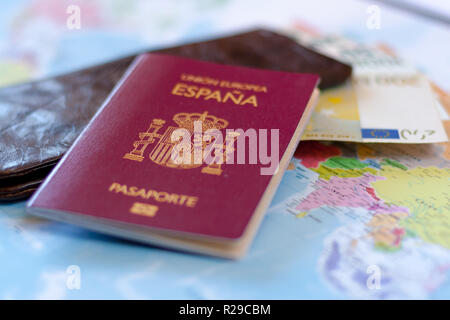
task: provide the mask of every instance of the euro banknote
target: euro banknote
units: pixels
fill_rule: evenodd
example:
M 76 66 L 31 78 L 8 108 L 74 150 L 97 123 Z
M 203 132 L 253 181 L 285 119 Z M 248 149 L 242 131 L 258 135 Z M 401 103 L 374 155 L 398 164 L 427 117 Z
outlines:
M 439 112 L 438 101 L 426 76 L 422 74 L 411 64 L 397 56 L 385 52 L 379 49 L 355 42 L 339 35 L 323 35 L 290 29 L 288 33 L 296 38 L 300 43 L 343 62 L 350 63 L 353 67 L 352 79 L 344 85 L 322 91 L 317 106 L 303 135 L 301 140 L 329 140 L 363 142 L 418 143 L 431 143 L 444 142 L 448 140 Z

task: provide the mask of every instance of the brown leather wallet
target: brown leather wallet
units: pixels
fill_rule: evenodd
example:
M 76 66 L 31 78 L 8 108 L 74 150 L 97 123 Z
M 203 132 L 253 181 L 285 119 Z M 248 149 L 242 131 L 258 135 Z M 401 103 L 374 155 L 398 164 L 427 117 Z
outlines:
M 70 146 L 95 113 L 135 57 L 130 56 L 124 58 L 59 76 L 2 88 L 0 90 L 0 201 L 24 199 L 32 193 Z M 266 30 L 256 30 L 226 37 L 159 50 L 157 52 L 219 63 L 294 72 L 313 73 L 319 74 L 321 78 L 320 88 L 327 88 L 344 82 L 351 74 L 351 67 L 302 46 L 288 37 Z

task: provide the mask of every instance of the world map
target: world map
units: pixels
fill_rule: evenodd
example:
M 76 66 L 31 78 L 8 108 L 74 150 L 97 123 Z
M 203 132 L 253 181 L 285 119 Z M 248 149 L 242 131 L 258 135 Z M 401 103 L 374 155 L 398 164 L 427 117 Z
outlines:
M 419 298 L 446 299 L 450 297 L 449 269 L 450 265 L 449 145 L 407 145 L 339 143 L 306 141 L 301 143 L 285 174 L 248 254 L 240 261 L 229 261 L 146 246 L 102 235 L 69 225 L 35 218 L 25 212 L 25 201 L 0 205 L 0 299 L 7 299 L 268 299 Z M 329 33 L 340 33 L 356 41 L 367 43 L 388 43 L 401 56 L 409 59 L 443 88 L 450 89 L 449 66 L 450 49 L 445 41 L 450 32 L 440 26 L 382 7 L 382 29 L 370 30 L 365 27 L 366 2 L 352 0 L 311 2 L 299 8 L 299 1 L 280 0 L 264 7 L 257 1 L 209 0 L 174 2 L 170 1 L 88 0 L 19 0 L 1 2 L 0 7 L 0 85 L 6 85 L 67 72 L 146 49 L 178 44 L 260 25 L 283 28 L 288 24 L 310 23 Z M 81 7 L 81 30 L 67 30 L 67 7 L 75 3 Z M 354 108 L 350 105 L 342 114 L 334 114 L 336 130 L 356 125 Z M 73 270 L 79 270 L 81 282 L 79 289 L 67 285 Z M 329 116 L 330 110 L 319 107 L 314 117 Z M 333 98 L 332 90 L 323 97 Z M 339 12 L 343 14 L 331 15 L 327 12 Z

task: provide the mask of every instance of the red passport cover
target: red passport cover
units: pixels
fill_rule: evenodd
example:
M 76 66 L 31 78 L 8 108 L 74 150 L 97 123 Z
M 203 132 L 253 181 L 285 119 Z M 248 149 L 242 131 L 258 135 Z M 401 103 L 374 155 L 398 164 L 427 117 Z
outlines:
M 283 156 L 319 79 L 317 75 L 280 72 L 240 67 L 228 66 L 159 54 L 143 54 L 137 58 L 124 77 L 62 160 L 29 202 L 28 207 L 107 219 L 154 228 L 231 240 L 241 237 L 271 179 L 272 175 L 261 175 L 260 168 L 269 166 L 261 164 L 225 164 L 213 166 L 203 165 L 183 168 L 170 166 L 167 161 L 167 151 L 170 147 L 167 137 L 175 128 L 191 126 L 193 120 L 200 118 L 214 126 L 233 129 L 279 129 L 279 158 Z M 224 99 L 226 93 L 234 90 L 234 99 Z M 202 87 L 206 88 L 197 98 L 197 94 Z M 216 90 L 221 91 L 211 97 Z M 248 163 L 248 145 L 246 155 Z

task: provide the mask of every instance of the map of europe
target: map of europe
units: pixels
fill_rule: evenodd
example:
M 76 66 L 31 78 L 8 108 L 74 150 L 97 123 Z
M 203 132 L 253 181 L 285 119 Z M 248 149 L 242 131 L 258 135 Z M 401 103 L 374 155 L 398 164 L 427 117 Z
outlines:
M 271 211 L 283 211 L 301 219 L 310 219 L 320 225 L 326 215 L 338 216 L 346 223 L 332 231 L 325 239 L 323 251 L 318 263 L 319 271 L 329 285 L 339 291 L 346 292 L 355 297 L 376 298 L 422 298 L 442 283 L 450 266 L 450 177 L 449 160 L 441 157 L 445 150 L 445 145 L 418 145 L 414 146 L 379 144 L 350 144 L 307 141 L 301 143 L 290 166 L 291 173 L 286 173 L 299 181 L 308 180 L 311 184 L 309 190 L 293 194 L 276 206 Z M 371 269 L 378 270 L 380 276 L 378 289 L 373 290 L 368 275 Z

